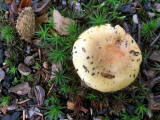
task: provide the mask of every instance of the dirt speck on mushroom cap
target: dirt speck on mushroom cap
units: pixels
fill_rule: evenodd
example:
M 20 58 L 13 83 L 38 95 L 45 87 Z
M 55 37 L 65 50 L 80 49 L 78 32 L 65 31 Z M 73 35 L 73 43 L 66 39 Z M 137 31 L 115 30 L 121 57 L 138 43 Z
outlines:
M 125 32 L 125 30 L 118 25 L 114 27 L 113 27 L 109 24 L 105 24 L 107 25 L 104 25 L 93 27 L 85 31 L 80 35 L 78 40 L 75 42 L 73 52 L 73 63 L 76 69 L 78 69 L 77 73 L 84 82 L 90 87 L 99 91 L 106 92 L 111 92 L 119 90 L 126 87 L 134 81 L 138 74 L 140 65 L 142 60 L 141 52 L 138 46 L 135 41 L 130 35 Z M 85 70 L 84 68 L 83 66 L 85 66 Z

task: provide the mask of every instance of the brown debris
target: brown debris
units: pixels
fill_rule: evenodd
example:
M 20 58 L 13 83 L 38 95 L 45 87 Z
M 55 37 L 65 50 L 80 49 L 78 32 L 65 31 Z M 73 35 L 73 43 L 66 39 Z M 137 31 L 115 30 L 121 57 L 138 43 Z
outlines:
M 155 96 L 151 94 L 149 98 L 149 108 L 152 110 L 160 110 L 160 94 L 159 96 Z
M 19 95 L 25 95 L 29 93 L 31 89 L 31 88 L 28 83 L 29 82 L 27 82 L 19 84 L 14 87 L 10 88 L 10 92 L 12 92 Z
M 156 50 L 157 51 L 153 51 L 153 52 L 150 56 L 149 58 L 150 60 L 160 62 L 160 51 Z
M 71 110 L 75 110 L 76 108 L 75 109 L 76 106 L 74 102 L 68 101 L 67 102 L 67 109 Z M 87 111 L 89 110 L 81 106 L 80 107 L 80 111 L 84 112 L 85 113 L 89 112 Z
M 37 85 L 37 86 L 34 87 L 34 91 L 38 104 L 38 105 L 42 105 L 44 102 L 45 95 L 45 91 L 42 87 Z
M 74 24 L 75 23 L 72 19 L 68 18 L 62 16 L 59 11 L 55 10 L 53 12 L 53 20 L 55 24 L 54 28 L 58 31 L 60 35 L 67 35 L 67 30 L 66 30 L 69 24 Z
M 21 1 L 18 7 L 20 9 L 27 7 L 31 7 L 32 5 L 32 0 L 21 0 Z

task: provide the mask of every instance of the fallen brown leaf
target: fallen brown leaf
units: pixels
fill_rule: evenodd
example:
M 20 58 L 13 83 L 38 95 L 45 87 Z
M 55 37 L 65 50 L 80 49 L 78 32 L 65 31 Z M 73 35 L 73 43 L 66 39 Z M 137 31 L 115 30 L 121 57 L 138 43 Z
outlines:
M 42 105 L 44 102 L 45 95 L 45 91 L 41 86 L 37 85 L 34 87 L 34 91 L 38 104 L 38 105 Z
M 57 63 L 53 63 L 55 64 L 52 64 L 51 69 L 51 74 L 50 79 L 54 79 L 55 77 L 55 73 L 59 71 L 60 70 L 62 70 L 62 65 Z
M 48 14 L 45 14 L 36 18 L 36 31 L 38 31 L 39 30 L 41 25 L 44 23 L 48 22 Z
M 32 5 L 32 0 L 21 0 L 21 1 L 18 8 L 21 9 L 25 7 L 31 7 Z
M 5 0 L 5 3 L 8 4 L 12 3 L 12 0 Z
M 6 105 L 7 106 L 3 106 L 1 109 L 1 110 L 4 115 L 8 112 L 7 111 L 8 106 Z
M 31 88 L 28 83 L 29 82 L 27 82 L 19 84 L 14 87 L 10 88 L 10 92 L 11 92 L 15 93 L 19 95 L 25 95 L 29 93 L 31 89 Z
M 53 12 L 53 20 L 55 25 L 54 26 L 55 30 L 57 30 L 58 31 L 60 35 L 68 35 L 67 32 L 67 30 L 66 30 L 69 24 L 74 24 L 75 23 L 72 19 L 68 18 L 62 16 L 59 11 L 55 10 Z
M 76 103 L 69 101 L 67 101 L 67 109 L 76 111 L 76 108 L 77 110 L 75 103 L 76 105 Z M 81 105 L 79 109 L 81 109 L 79 110 L 85 113 L 89 112 L 88 111 L 88 109 L 87 109 L 82 106 Z

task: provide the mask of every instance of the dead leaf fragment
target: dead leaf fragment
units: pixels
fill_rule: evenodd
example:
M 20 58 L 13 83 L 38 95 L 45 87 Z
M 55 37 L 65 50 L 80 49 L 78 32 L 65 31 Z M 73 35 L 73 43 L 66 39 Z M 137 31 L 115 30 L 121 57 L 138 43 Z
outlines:
M 36 18 L 36 30 L 39 30 L 40 26 L 44 23 L 48 22 L 48 14 L 45 14 Z
M 160 51 L 153 51 L 153 52 L 149 58 L 151 60 L 155 61 L 160 62 Z
M 74 110 L 74 103 L 70 101 L 67 101 L 67 109 L 72 110 Z
M 31 88 L 28 83 L 29 82 L 27 82 L 19 84 L 14 87 L 10 88 L 10 92 L 12 92 L 19 95 L 25 95 L 29 93 L 31 89 Z
M 149 98 L 149 108 L 152 110 L 160 110 L 160 95 L 156 96 L 155 97 L 152 93 Z
M 34 87 L 34 91 L 37 101 L 39 105 L 43 105 L 44 100 L 45 96 L 45 91 L 42 87 L 37 85 L 37 86 Z
M 31 7 L 32 5 L 32 0 L 21 0 L 21 1 L 18 8 L 21 9 L 27 7 Z
M 9 4 L 13 1 L 11 0 L 5 0 L 6 5 L 7 4 Z
M 60 70 L 62 70 L 62 65 L 57 63 L 58 64 L 55 63 L 53 64 L 52 65 L 51 70 L 51 74 L 50 79 L 54 79 L 55 77 L 55 73 L 59 71 Z
M 76 106 L 74 102 L 68 101 L 67 102 L 67 109 L 71 110 L 75 110 L 76 108 L 75 109 Z M 88 111 L 88 109 L 87 109 L 82 106 L 80 106 L 80 110 L 85 113 L 89 112 Z
M 55 10 L 53 12 L 53 20 L 55 25 L 54 26 L 55 30 L 57 30 L 58 31 L 60 35 L 67 35 L 67 30 L 66 30 L 69 24 L 74 24 L 75 23 L 72 19 L 68 18 L 62 16 L 59 11 Z

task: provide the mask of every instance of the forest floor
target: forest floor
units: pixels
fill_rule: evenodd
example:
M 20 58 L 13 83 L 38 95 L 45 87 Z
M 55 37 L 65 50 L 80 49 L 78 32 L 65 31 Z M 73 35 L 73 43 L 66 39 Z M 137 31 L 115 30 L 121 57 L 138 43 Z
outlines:
M 0 119 L 3 120 L 55 120 L 59 119 L 64 120 L 147 120 L 160 120 L 160 40 L 160 0 L 0 0 L 0 83 Z M 141 49 L 143 57 L 139 74 L 135 81 L 128 87 L 119 91 L 111 93 L 102 93 L 87 87 L 83 84 L 77 74 L 72 62 L 72 50 L 74 42 L 76 41 L 81 33 L 92 26 L 102 25 L 107 23 L 113 25 L 111 26 L 119 25 L 125 29 L 125 31 L 133 37 Z M 59 21 L 59 28 L 54 23 L 54 21 Z

